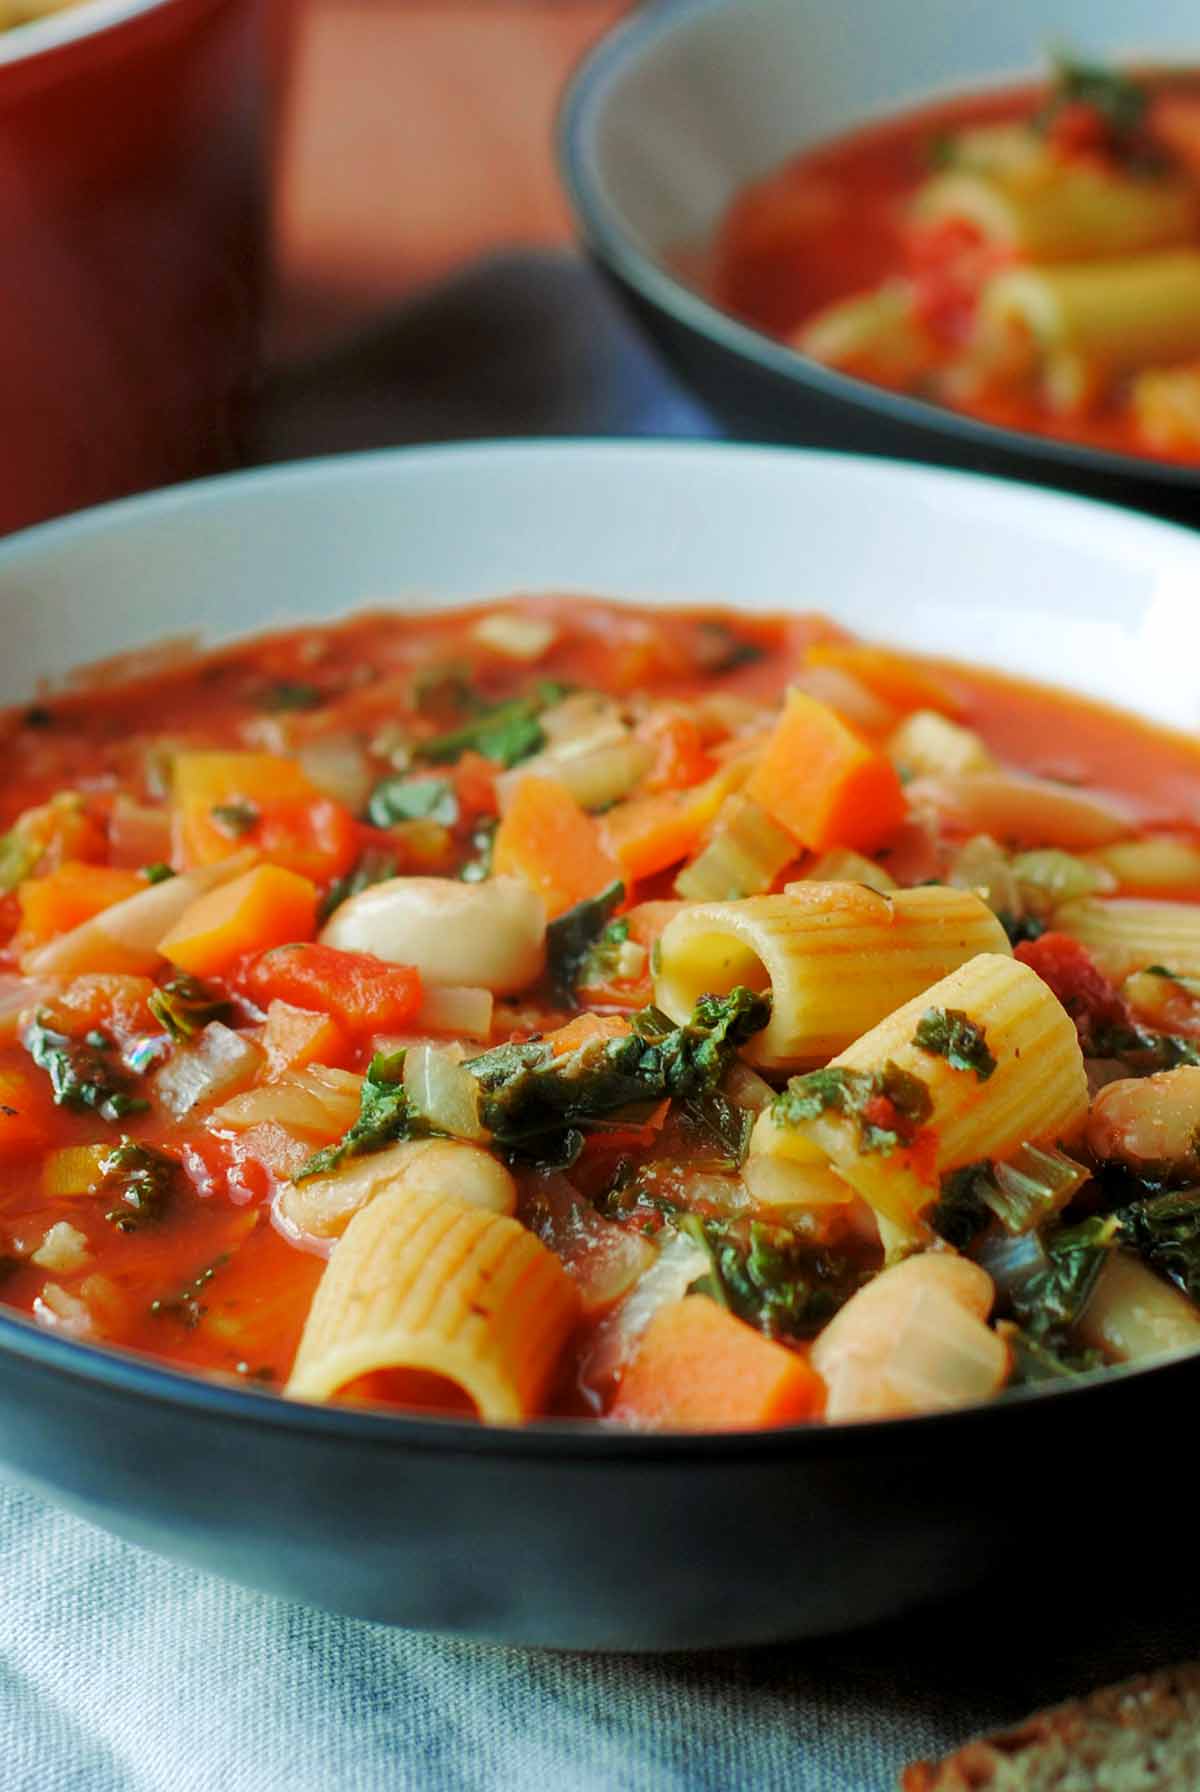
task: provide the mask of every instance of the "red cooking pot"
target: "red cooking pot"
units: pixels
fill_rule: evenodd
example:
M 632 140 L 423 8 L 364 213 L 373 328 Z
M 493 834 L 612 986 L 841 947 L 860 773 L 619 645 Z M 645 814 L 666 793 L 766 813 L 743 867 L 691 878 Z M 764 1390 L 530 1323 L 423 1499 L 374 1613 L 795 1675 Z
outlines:
M 84 4 L 0 34 L 0 460 L 0 532 L 125 493 L 215 470 L 237 460 L 241 418 L 256 371 L 265 252 L 267 154 L 283 39 L 278 0 L 85 0 Z

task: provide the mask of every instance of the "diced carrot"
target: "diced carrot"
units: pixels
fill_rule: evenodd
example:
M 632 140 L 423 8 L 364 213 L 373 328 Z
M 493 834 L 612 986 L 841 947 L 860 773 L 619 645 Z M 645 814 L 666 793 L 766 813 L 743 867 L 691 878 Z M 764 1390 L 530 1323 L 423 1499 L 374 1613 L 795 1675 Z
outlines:
M 19 887 L 18 893 L 21 915 L 21 940 L 24 947 L 40 944 L 69 931 L 109 907 L 146 888 L 146 880 L 135 871 L 71 861 L 67 861 L 44 877 L 25 880 Z
M 0 1069 L 0 1152 L 23 1149 L 44 1143 L 47 1137 L 46 1110 L 44 1097 L 33 1075 L 15 1067 Z
M 544 1035 L 544 1042 L 552 1047 L 555 1056 L 565 1055 L 592 1041 L 618 1038 L 630 1033 L 629 1021 L 618 1015 L 600 1015 L 586 1011 L 575 1017 L 563 1026 Z
M 90 1030 L 100 1030 L 113 1037 L 121 1047 L 160 1028 L 148 1005 L 155 987 L 150 977 L 122 973 L 92 972 L 76 976 L 62 992 L 48 997 L 42 1005 L 49 1026 L 72 1036 L 79 1036 Z
M 649 1429 L 764 1429 L 819 1417 L 824 1401 L 824 1385 L 804 1355 L 769 1340 L 705 1295 L 692 1295 L 660 1308 L 647 1326 L 625 1375 L 611 1413 L 616 1420 Z
M 331 1016 L 302 1008 L 280 999 L 274 999 L 268 1004 L 266 1025 L 262 1043 L 266 1052 L 268 1079 L 316 1063 L 337 1067 L 344 1066 L 351 1048 L 340 1026 Z
M 649 792 L 690 788 L 710 777 L 715 769 L 715 762 L 705 749 L 700 727 L 692 717 L 682 714 L 671 714 L 649 721 L 645 736 L 657 755 L 644 781 L 644 787 Z
M 794 690 L 746 786 L 746 792 L 809 848 L 821 852 L 837 845 L 869 851 L 880 845 L 903 821 L 907 807 L 898 775 L 888 759 L 869 745 L 825 704 Z
M 187 868 L 213 863 L 246 846 L 255 846 L 270 860 L 317 882 L 343 875 L 358 854 L 358 825 L 345 807 L 316 789 L 296 760 L 264 752 L 184 752 L 176 758 L 173 779 L 173 833 L 175 861 Z
M 161 954 L 182 969 L 201 978 L 228 971 L 240 958 L 286 942 L 310 939 L 316 928 L 317 890 L 311 881 L 279 865 L 261 865 L 205 894 L 190 905 L 160 945 Z
M 707 834 L 725 797 L 745 783 L 747 763 L 733 760 L 701 784 L 689 789 L 636 797 L 614 806 L 601 820 L 601 834 L 608 852 L 617 862 L 627 883 L 655 875 L 694 853 Z
M 391 964 L 366 953 L 348 952 L 316 943 L 284 945 L 264 953 L 248 966 L 240 982 L 248 994 L 264 1008 L 276 1000 L 324 1013 L 352 1033 L 385 1033 L 401 1031 L 414 1020 L 421 1002 L 421 978 L 415 967 Z
M 541 894 L 551 919 L 580 901 L 596 895 L 621 875 L 617 865 L 602 844 L 597 823 L 587 815 L 564 785 L 553 779 L 531 775 L 521 778 L 494 838 L 493 865 L 495 873 L 520 876 Z
M 823 641 L 812 644 L 807 650 L 806 663 L 815 666 L 832 666 L 851 674 L 877 696 L 904 714 L 920 709 L 932 709 L 952 718 L 962 714 L 962 705 L 936 676 L 922 667 L 918 661 L 885 648 L 853 641 Z

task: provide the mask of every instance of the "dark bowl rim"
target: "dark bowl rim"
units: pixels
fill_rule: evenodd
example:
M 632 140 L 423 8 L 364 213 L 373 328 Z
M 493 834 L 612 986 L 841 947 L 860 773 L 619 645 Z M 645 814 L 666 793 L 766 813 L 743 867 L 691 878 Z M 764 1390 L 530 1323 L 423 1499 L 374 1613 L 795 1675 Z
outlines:
M 1032 1384 L 985 1403 L 909 1418 L 785 1426 L 763 1431 L 639 1433 L 588 1420 L 538 1420 L 522 1426 L 490 1425 L 296 1401 L 202 1373 L 178 1369 L 134 1352 L 81 1341 L 42 1328 L 32 1318 L 0 1308 L 0 1361 L 10 1356 L 84 1386 L 214 1420 L 239 1422 L 312 1437 L 347 1438 L 364 1447 L 451 1455 L 641 1463 L 794 1461 L 822 1463 L 857 1454 L 895 1454 L 906 1441 L 935 1448 L 982 1424 L 1004 1433 L 1069 1402 L 1074 1409 L 1129 1395 L 1131 1384 L 1148 1378 L 1185 1388 L 1200 1375 L 1200 1353 L 1110 1367 L 1067 1385 Z M 1106 515 L 1132 533 L 1175 539 L 1194 556 L 1198 537 L 1187 528 L 1083 495 L 1036 489 L 986 473 L 812 447 L 719 441 L 579 437 L 493 438 L 328 455 L 214 475 L 119 499 L 26 527 L 0 540 L 0 573 L 9 559 L 59 544 L 94 546 L 144 518 L 218 506 L 228 494 L 277 483 L 300 497 L 311 480 L 345 483 L 411 461 L 465 463 L 494 452 L 521 458 L 578 449 L 617 458 L 630 452 L 649 459 L 714 455 L 834 465 L 915 482 L 926 480 L 1006 490 L 1020 502 Z
M 994 424 L 830 369 L 738 319 L 671 274 L 659 259 L 641 249 L 604 193 L 590 156 L 589 134 L 613 81 L 648 51 L 708 14 L 734 10 L 741 0 L 653 0 L 647 8 L 612 25 L 578 62 L 561 96 L 553 129 L 559 172 L 579 235 L 601 264 L 650 307 L 727 354 L 803 392 L 811 390 L 855 413 L 880 416 L 923 435 L 943 436 L 1026 463 L 1030 473 L 1041 460 L 1074 472 L 1129 483 L 1152 483 L 1185 490 L 1200 489 L 1200 467 L 1118 452 Z

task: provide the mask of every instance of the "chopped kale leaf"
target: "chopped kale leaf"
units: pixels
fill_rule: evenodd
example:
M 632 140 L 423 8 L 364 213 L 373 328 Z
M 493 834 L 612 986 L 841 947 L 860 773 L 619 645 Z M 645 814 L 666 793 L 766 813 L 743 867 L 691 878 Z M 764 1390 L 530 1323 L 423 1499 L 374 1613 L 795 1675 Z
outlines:
M 176 875 L 172 867 L 161 861 L 156 861 L 141 867 L 141 873 L 152 886 L 167 881 Z
M 403 1085 L 404 1050 L 388 1054 L 377 1053 L 372 1059 L 361 1089 L 359 1116 L 341 1140 L 315 1153 L 295 1172 L 294 1181 L 300 1181 L 332 1170 L 348 1158 L 370 1154 L 400 1140 L 421 1135 L 429 1130 L 413 1112 Z
M 1127 75 L 1106 66 L 1087 63 L 1061 53 L 1055 57 L 1055 81 L 1053 93 L 1037 119 L 1038 127 L 1047 131 L 1066 107 L 1086 105 L 1099 115 L 1119 146 L 1135 136 L 1143 123 L 1148 101 L 1145 89 Z
M 1037 940 L 1047 931 L 1045 923 L 1032 914 L 1017 916 L 1006 910 L 999 910 L 997 917 L 1004 929 L 1012 946 Z
M 691 1292 L 703 1293 L 771 1338 L 801 1339 L 815 1336 L 866 1278 L 866 1272 L 855 1267 L 844 1257 L 799 1239 L 789 1227 L 752 1220 L 707 1220 L 694 1213 L 679 1215 L 673 1223 L 705 1250 L 710 1268 L 691 1285 Z
M 974 1073 L 980 1082 L 986 1081 L 996 1069 L 996 1061 L 987 1044 L 985 1030 L 962 1010 L 934 1008 L 927 1009 L 918 1024 L 912 1041 L 921 1049 L 944 1058 L 953 1069 Z
M 932 1099 L 924 1082 L 889 1059 L 881 1071 L 869 1072 L 831 1065 L 791 1080 L 787 1088 L 772 1102 L 771 1113 L 783 1125 L 797 1125 L 832 1111 L 856 1122 L 862 1151 L 890 1155 L 898 1146 L 910 1144 L 932 1113 Z
M 1049 1235 L 1045 1241 L 1048 1266 L 1028 1277 L 1012 1294 L 1013 1315 L 1024 1331 L 1033 1339 L 1054 1349 L 1071 1347 L 1073 1329 L 1084 1312 L 1120 1232 L 1120 1222 L 1111 1216 L 1087 1220 Z
M 581 972 L 593 949 L 604 935 L 613 914 L 625 897 L 625 885 L 616 879 L 596 896 L 578 903 L 550 923 L 546 931 L 547 963 L 552 986 L 563 999 L 574 1004 L 574 991 L 582 981 Z M 627 937 L 628 927 L 626 922 L 623 937 Z
M 55 1104 L 78 1110 L 92 1109 L 111 1122 L 147 1109 L 149 1103 L 131 1092 L 133 1080 L 116 1060 L 113 1047 L 102 1033 L 92 1032 L 81 1042 L 47 1026 L 40 1016 L 22 1032 L 22 1043 L 36 1065 L 48 1073 Z
M 472 749 L 505 767 L 510 767 L 540 751 L 545 744 L 545 736 L 537 718 L 543 710 L 560 701 L 566 693 L 566 686 L 543 681 L 532 696 L 510 700 L 481 709 L 477 715 L 460 727 L 420 743 L 417 749 L 418 757 L 434 762 L 454 762 L 467 750 Z
M 100 1179 L 98 1192 L 116 1196 L 116 1204 L 104 1216 L 122 1232 L 132 1232 L 161 1219 L 182 1175 L 181 1164 L 173 1156 L 125 1137 L 99 1161 Z
M 987 1199 L 991 1181 L 992 1165 L 988 1159 L 960 1167 L 943 1178 L 939 1200 L 926 1216 L 933 1230 L 957 1250 L 965 1251 L 993 1220 L 994 1216 Z
M 1162 1033 L 1134 1024 L 1115 1024 L 1094 1029 L 1080 1039 L 1087 1057 L 1117 1059 L 1128 1067 L 1133 1074 L 1142 1075 L 1186 1065 L 1200 1064 L 1200 1039 Z
M 397 775 L 387 778 L 375 786 L 368 801 L 367 817 L 375 827 L 387 828 L 406 821 L 429 819 L 447 827 L 452 827 L 458 822 L 459 808 L 453 785 L 450 780 L 439 778 L 417 778 Z
M 1123 1240 L 1149 1265 L 1169 1279 L 1194 1301 L 1200 1302 L 1200 1190 L 1194 1187 L 1161 1194 L 1135 1202 L 1119 1213 Z
M 1104 1357 L 1093 1349 L 1073 1349 L 1050 1335 L 1038 1338 L 1011 1322 L 1001 1322 L 997 1329 L 1009 1344 L 1012 1364 L 1009 1383 L 1010 1387 L 1069 1380 L 1104 1366 Z
M 153 991 L 147 1004 L 151 1012 L 175 1041 L 193 1038 L 212 1020 L 228 1021 L 232 1013 L 232 1003 L 211 990 L 202 981 L 181 972 Z

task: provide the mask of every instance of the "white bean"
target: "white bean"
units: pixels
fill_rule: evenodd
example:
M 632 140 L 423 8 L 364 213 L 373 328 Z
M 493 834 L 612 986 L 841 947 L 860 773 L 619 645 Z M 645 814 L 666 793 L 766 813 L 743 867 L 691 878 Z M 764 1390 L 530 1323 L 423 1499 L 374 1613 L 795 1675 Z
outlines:
M 410 1140 L 348 1162 L 332 1172 L 282 1186 L 275 1200 L 275 1216 L 281 1230 L 294 1241 L 332 1241 L 342 1234 L 352 1217 L 385 1189 L 400 1184 L 415 1193 L 431 1193 L 468 1205 L 511 1216 L 515 1212 L 517 1195 L 513 1177 L 488 1151 L 454 1140 Z
M 1118 1161 L 1137 1173 L 1195 1175 L 1200 1169 L 1200 1066 L 1183 1066 L 1142 1078 L 1125 1078 L 1108 1083 L 1096 1096 L 1085 1128 L 1088 1149 L 1101 1161 Z
M 475 884 L 433 877 L 400 877 L 372 886 L 340 905 L 321 934 L 322 943 L 344 950 L 369 953 L 389 962 L 415 965 L 429 984 L 478 986 L 500 995 L 527 989 L 541 974 L 545 960 L 545 911 L 538 895 L 519 879 L 499 877 Z

